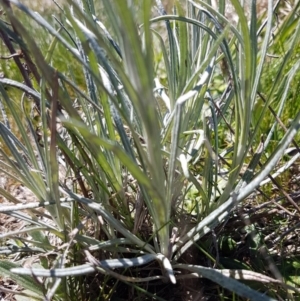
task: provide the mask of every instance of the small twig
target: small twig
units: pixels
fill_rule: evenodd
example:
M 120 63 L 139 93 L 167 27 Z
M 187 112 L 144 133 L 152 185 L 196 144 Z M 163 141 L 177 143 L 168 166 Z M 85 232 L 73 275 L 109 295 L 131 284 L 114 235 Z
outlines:
M 292 205 L 296 208 L 299 213 L 300 213 L 300 208 L 297 204 L 289 195 L 282 187 L 276 179 L 274 179 L 271 175 L 267 176 L 269 177 L 271 181 L 279 190 Z M 261 164 L 260 165 L 261 167 Z
M 281 126 L 285 133 L 287 132 L 287 128 L 286 127 L 281 120 L 277 115 L 276 113 L 270 105 L 268 105 L 268 108 L 280 126 Z M 298 145 L 295 140 L 296 139 L 292 139 L 292 142 L 295 147 L 300 154 L 300 149 Z M 261 94 L 263 93 L 257 92 L 259 96 L 263 101 L 265 104 L 267 101 L 263 95 Z
M 261 205 L 267 204 L 271 204 L 270 203 L 274 205 L 280 209 L 281 210 L 285 211 L 288 215 L 293 216 L 294 214 L 292 213 L 287 209 L 278 203 L 278 201 L 285 198 L 285 197 L 286 196 L 282 197 L 275 199 L 276 200 L 271 199 L 270 202 L 268 202 Z M 266 195 L 265 194 L 262 190 L 258 189 L 257 189 L 262 195 Z M 261 207 L 259 208 L 257 209 L 259 209 L 263 208 Z
M 219 266 L 219 257 L 220 259 L 219 253 L 217 240 L 217 236 L 213 228 L 212 233 L 212 238 L 216 253 L 216 259 L 213 267 L 215 268 L 215 267 Z
M 38 297 L 39 296 L 35 296 L 32 294 L 26 293 L 21 291 L 13 290 L 6 288 L 2 286 L 0 286 L 0 291 L 8 294 L 18 295 L 27 297 L 32 298 Z M 5 299 L 0 299 L 3 300 Z
M 0 55 L 0 59 L 6 59 L 8 60 L 15 57 L 19 57 L 22 58 L 23 56 L 22 52 L 16 52 L 16 53 L 6 56 L 4 56 Z
M 173 227 L 172 229 L 172 233 L 171 235 L 169 247 L 168 252 L 168 258 L 171 259 L 172 255 L 172 249 L 174 245 L 179 239 L 178 233 L 178 229 L 177 227 Z
M 137 232 L 140 228 L 144 220 L 145 214 L 144 202 L 142 197 L 142 193 L 140 192 L 138 192 L 138 194 L 137 198 L 135 202 L 135 214 L 134 223 L 133 234 L 136 234 Z
M 297 223 L 297 224 L 292 227 L 293 228 L 288 229 L 278 237 L 273 240 L 273 242 L 274 244 L 280 241 L 286 236 L 290 233 L 297 228 L 299 228 L 300 224 L 300 223 Z

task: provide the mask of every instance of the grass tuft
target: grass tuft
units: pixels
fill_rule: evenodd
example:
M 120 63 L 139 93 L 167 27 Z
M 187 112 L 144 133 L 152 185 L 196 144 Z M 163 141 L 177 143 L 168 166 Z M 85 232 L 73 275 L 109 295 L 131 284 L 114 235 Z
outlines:
M 256 11 L 256 1 L 250 1 L 249 11 L 237 0 L 230 1 L 237 24 L 228 18 L 229 7 L 222 0 L 216 8 L 207 1 L 178 1 L 168 5 L 166 12 L 162 1 L 116 1 L 69 0 L 57 7 L 52 18 L 46 12 L 38 13 L 16 0 L 2 1 L 0 28 L 2 46 L 0 86 L 0 144 L 1 199 L 0 216 L 1 235 L 0 282 L 7 276 L 26 291 L 15 292 L 25 297 L 47 300 L 173 300 L 176 296 L 182 300 L 194 300 L 211 296 L 217 300 L 270 300 L 299 298 L 298 278 L 299 252 L 297 245 L 300 209 L 298 205 L 298 171 L 293 172 L 299 155 L 298 134 L 300 119 L 298 107 L 299 73 L 300 60 L 297 54 L 300 36 L 299 2 L 294 2 L 290 10 L 269 0 L 264 11 Z

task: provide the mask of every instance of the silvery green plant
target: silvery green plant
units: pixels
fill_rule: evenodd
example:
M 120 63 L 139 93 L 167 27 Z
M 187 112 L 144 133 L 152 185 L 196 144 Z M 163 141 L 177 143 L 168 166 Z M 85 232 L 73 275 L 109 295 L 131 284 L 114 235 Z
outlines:
M 177 3 L 171 16 L 165 12 L 161 2 L 146 0 L 136 3 L 131 1 L 101 0 L 101 15 L 95 8 L 93 1 L 67 1 L 67 5 L 60 7 L 60 18 L 51 23 L 16 0 L 1 1 L 11 26 L 1 20 L 0 30 L 7 49 L 13 51 L 16 44 L 22 51 L 22 57 L 14 57 L 23 77 L 20 82 L 6 76 L 0 79 L 3 120 L 0 124 L 2 142 L 8 151 L 1 150 L 1 171 L 11 178 L 29 188 L 36 198 L 31 202 L 24 203 L 2 188 L 0 192 L 11 204 L 1 206 L 1 212 L 24 221 L 25 227 L 21 233 L 9 232 L 1 235 L 1 240 L 22 241 L 13 248 L 5 247 L 3 252 L 7 254 L 24 252 L 30 255 L 33 251 L 39 259 L 45 254 L 57 254 L 53 266 L 40 260 L 39 267 L 20 268 L 21 259 L 13 264 L 1 261 L 1 274 L 6 271 L 23 279 L 22 285 L 29 290 L 28 275 L 49 278 L 44 285 L 46 300 L 56 296 L 59 287 L 68 278 L 98 272 L 126 282 L 140 282 L 160 279 L 175 284 L 180 278 L 196 276 L 207 278 L 249 300 L 274 300 L 240 283 L 240 278 L 284 285 L 281 281 L 253 272 L 242 270 L 238 272 L 180 263 L 180 258 L 194 243 L 226 220 L 234 208 L 254 192 L 271 173 L 280 174 L 285 170 L 274 170 L 298 131 L 300 114 L 296 114 L 285 134 L 267 158 L 263 157 L 278 122 L 275 118 L 271 129 L 262 142 L 259 129 L 271 101 L 278 103 L 276 115 L 280 115 L 287 99 L 289 86 L 299 67 L 299 59 L 287 72 L 286 67 L 299 40 L 300 22 L 295 21 L 299 3 L 287 17 L 294 24 L 293 31 L 288 37 L 290 48 L 280 57 L 280 67 L 258 118 L 253 119 L 253 111 L 261 90 L 260 83 L 267 55 L 272 46 L 273 12 L 272 0 L 268 2 L 267 14 L 259 29 L 253 0 L 250 21 L 246 17 L 239 0 L 231 0 L 239 20 L 236 28 L 224 16 L 224 1 L 219 1 L 219 11 L 210 6 L 209 2 L 188 0 L 185 7 Z M 161 266 L 161 276 L 143 278 L 125 277 L 117 271 L 146 264 L 156 260 Z M 30 30 L 16 16 L 16 10 L 35 26 L 43 28 L 51 44 L 44 52 Z M 58 47 L 63 47 L 66 56 L 75 67 L 81 70 L 83 84 L 76 79 L 72 67 L 67 72 L 54 63 Z M 30 99 L 39 114 L 42 145 L 37 137 L 31 114 L 25 107 L 26 98 Z M 21 109 L 17 109 L 5 88 L 22 90 Z M 223 77 L 221 94 L 212 88 L 220 73 Z M 85 256 L 85 263 L 73 263 L 75 249 Z M 110 255 L 108 259 L 94 258 L 95 251 L 104 251 Z M 178 225 L 184 216 L 191 224 L 187 229 Z M 20 60 L 25 60 L 30 72 L 29 77 Z M 70 285 L 63 298 L 71 298 Z M 217 136 L 220 131 L 225 132 L 226 139 Z M 17 130 L 11 128 L 10 115 Z M 191 273 L 180 275 L 181 269 Z

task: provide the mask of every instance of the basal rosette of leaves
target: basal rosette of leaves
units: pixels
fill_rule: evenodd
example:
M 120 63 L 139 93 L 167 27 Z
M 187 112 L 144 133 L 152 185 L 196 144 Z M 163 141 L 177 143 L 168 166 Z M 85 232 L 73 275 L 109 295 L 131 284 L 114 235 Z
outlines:
M 48 280 L 40 283 L 42 293 L 46 299 L 74 300 L 79 284 L 77 277 L 98 273 L 102 274 L 105 284 L 109 279 L 137 286 L 141 283 L 160 280 L 175 285 L 180 279 L 192 277 L 207 278 L 242 297 L 252 300 L 273 300 L 274 295 L 256 291 L 238 280 L 253 280 L 287 287 L 280 279 L 242 269 L 238 271 L 207 267 L 197 264 L 184 264 L 180 260 L 193 244 L 226 220 L 232 211 L 267 180 L 268 175 L 284 172 L 276 167 L 299 130 L 300 112 L 291 113 L 289 125 L 265 157 L 274 130 L 281 126 L 273 115 L 269 131 L 263 138 L 260 131 L 266 116 L 270 116 L 269 106 L 272 101 L 278 103 L 274 113 L 280 116 L 288 99 L 288 90 L 299 68 L 300 61 L 293 52 L 300 39 L 299 3 L 290 13 L 280 34 L 291 28 L 288 37 L 289 49 L 279 54 L 281 59 L 273 81 L 266 91 L 260 86 L 269 50 L 272 49 L 273 7 L 270 0 L 265 20 L 258 29 L 254 0 L 249 22 L 239 1 L 231 0 L 239 20 L 236 28 L 224 17 L 221 0 L 220 11 L 216 11 L 206 1 L 187 1 L 185 5 L 175 2 L 174 14 L 167 15 L 160 1 L 136 1 L 102 0 L 99 6 L 92 1 L 69 1 L 58 9 L 57 15 L 50 21 L 15 0 L 2 1 L 4 13 L 0 22 L 0 30 L 6 53 L 15 54 L 12 59 L 23 79 L 19 80 L 11 78 L 8 71 L 0 80 L 2 120 L 0 124 L 1 143 L 6 147 L 1 149 L 1 172 L 28 188 L 35 197 L 31 202 L 24 202 L 1 187 L 0 192 L 8 202 L 1 206 L 0 212 L 23 221 L 25 227 L 18 233 L 11 231 L 1 235 L 1 240 L 13 242 L 14 250 L 5 245 L 5 254 L 18 254 L 14 267 L 2 259 L 0 273 L 8 272 L 23 277 L 23 287 L 29 290 L 28 274 Z M 47 38 L 49 45 L 41 47 L 31 28 L 34 24 Z M 144 275 L 143 266 L 150 263 L 160 273 Z M 111 285 L 111 293 L 101 291 L 103 299 L 110 299 L 115 285 Z M 262 96 L 264 101 L 259 112 L 253 110 Z M 15 89 L 23 92 L 20 100 L 13 99 Z M 31 257 L 37 266 L 22 267 Z M 70 66 L 61 69 L 60 60 Z M 187 221 L 188 227 L 182 226 L 183 217 Z M 298 152 L 289 162 L 298 159 Z M 21 22 L 20 15 L 29 22 Z

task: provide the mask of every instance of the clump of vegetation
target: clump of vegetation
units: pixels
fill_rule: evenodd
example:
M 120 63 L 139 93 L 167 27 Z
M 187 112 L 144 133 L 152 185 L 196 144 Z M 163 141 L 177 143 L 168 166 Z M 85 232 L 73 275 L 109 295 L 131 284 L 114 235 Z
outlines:
M 96 6 L 92 0 L 68 1 L 63 7 L 57 6 L 57 14 L 52 20 L 37 13 L 15 0 L 3 1 L 0 30 L 6 57 L 2 56 L 3 73 L 0 82 L 2 120 L 0 124 L 1 145 L 0 169 L 7 182 L 0 192 L 4 198 L 0 208 L 2 225 L 6 220 L 18 222 L 18 226 L 1 232 L 0 275 L 11 279 L 25 290 L 14 291 L 15 297 L 42 300 L 193 300 L 206 296 L 219 300 L 267 300 L 299 298 L 298 279 L 299 252 L 296 241 L 300 209 L 295 186 L 282 189 L 282 185 L 293 177 L 285 173 L 300 157 L 297 142 L 300 113 L 290 109 L 298 104 L 298 84 L 300 60 L 296 53 L 300 38 L 299 2 L 274 26 L 274 16 L 279 8 L 269 1 L 266 15 L 257 20 L 256 1 L 252 1 L 248 20 L 238 0 L 231 1 L 238 19 L 236 27 L 224 17 L 225 1 L 220 1 L 217 11 L 208 2 L 187 0 L 185 5 L 175 2 L 172 14 L 167 15 L 160 0 L 129 1 L 103 0 Z M 8 182 L 19 183 L 28 195 L 26 200 L 8 188 Z M 7 286 L 4 292 L 13 293 Z

